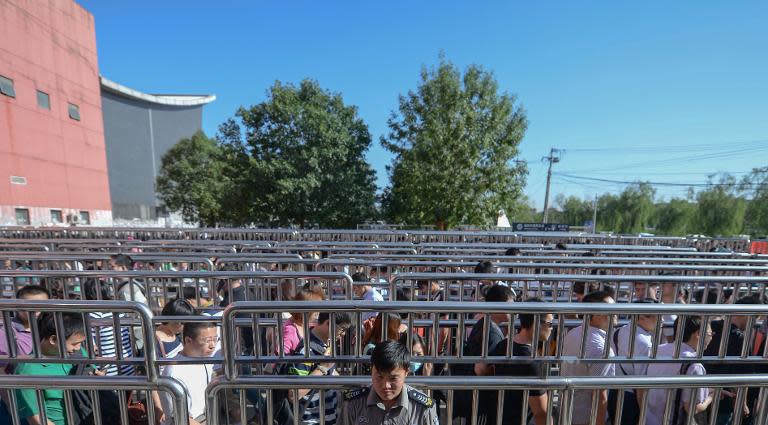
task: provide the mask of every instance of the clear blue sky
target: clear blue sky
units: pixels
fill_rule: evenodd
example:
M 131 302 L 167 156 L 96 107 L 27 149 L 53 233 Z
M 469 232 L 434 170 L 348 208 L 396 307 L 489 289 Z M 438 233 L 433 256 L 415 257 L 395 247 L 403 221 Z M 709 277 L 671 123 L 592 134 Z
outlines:
M 397 106 L 397 96 L 417 86 L 420 66 L 436 64 L 440 50 L 461 69 L 474 62 L 494 72 L 502 89 L 518 96 L 531 122 L 521 147 L 521 157 L 531 162 L 526 192 L 539 209 L 543 204 L 546 170 L 540 159 L 553 147 L 566 149 L 556 170 L 578 176 L 620 181 L 641 179 L 662 182 L 705 182 L 707 174 L 718 171 L 745 172 L 756 166 L 768 165 L 768 1 L 723 2 L 707 1 L 654 2 L 278 1 L 114 1 L 79 0 L 95 16 L 101 73 L 116 82 L 150 93 L 214 93 L 219 99 L 205 108 L 203 128 L 209 135 L 240 106 L 259 103 L 274 80 L 297 82 L 306 77 L 317 79 L 324 88 L 342 93 L 347 104 L 357 105 L 376 142 L 367 156 L 377 171 L 379 186 L 387 185 L 385 166 L 391 158 L 378 144 L 378 137 L 386 132 L 387 115 Z M 555 175 L 552 192 L 586 196 L 621 189 L 623 185 Z M 659 187 L 659 196 L 684 195 L 684 188 Z

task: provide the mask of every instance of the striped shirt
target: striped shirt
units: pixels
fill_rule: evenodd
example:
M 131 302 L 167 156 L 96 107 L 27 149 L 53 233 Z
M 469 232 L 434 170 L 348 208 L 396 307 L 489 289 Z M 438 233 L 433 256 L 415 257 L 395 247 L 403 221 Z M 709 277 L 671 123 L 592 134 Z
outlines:
M 299 401 L 303 409 L 300 423 L 303 425 L 320 424 L 320 391 L 313 389 Z M 337 422 L 338 395 L 338 391 L 334 390 L 325 390 L 325 425 L 333 425 Z M 298 363 L 289 365 L 288 372 L 289 375 L 307 376 L 318 366 L 313 363 Z M 327 347 L 325 343 L 315 336 L 314 332 L 310 332 L 310 349 L 313 355 L 321 356 L 325 354 Z M 304 341 L 302 340 L 295 354 L 301 355 L 305 354 Z
M 94 338 L 94 347 L 98 350 L 99 357 L 110 358 L 117 358 L 116 349 L 115 330 L 111 323 L 114 315 L 110 312 L 94 312 L 89 314 L 92 320 L 105 321 L 109 321 L 111 324 L 100 324 L 92 327 L 92 334 Z M 133 356 L 133 351 L 131 343 L 130 333 L 127 327 L 120 327 L 121 341 L 121 352 L 123 358 L 128 358 Z M 107 365 L 106 372 L 106 376 L 127 375 L 134 375 L 135 369 L 134 365 L 122 363 L 119 367 L 115 364 L 111 364 Z

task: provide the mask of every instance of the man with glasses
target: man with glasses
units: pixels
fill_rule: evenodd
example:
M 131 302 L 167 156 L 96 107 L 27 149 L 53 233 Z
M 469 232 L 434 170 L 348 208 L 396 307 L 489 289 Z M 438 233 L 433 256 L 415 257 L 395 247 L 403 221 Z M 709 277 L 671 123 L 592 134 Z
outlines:
M 520 328 L 513 338 L 511 356 L 518 358 L 532 358 L 535 351 L 539 350 L 540 344 L 548 341 L 552 333 L 554 316 L 550 313 L 543 313 L 539 314 L 519 314 Z M 553 422 L 547 419 L 547 413 L 548 395 L 546 391 L 538 390 L 530 390 L 528 396 L 528 404 L 529 410 L 522 412 L 524 392 L 519 390 L 506 390 L 504 398 L 503 417 L 502 424 L 528 424 L 532 416 L 534 425 L 548 425 Z M 495 375 L 513 377 L 544 377 L 544 369 L 542 363 L 527 362 L 523 363 L 501 363 L 495 365 Z M 492 353 L 488 353 L 492 356 L 507 356 L 509 338 L 505 338 Z M 497 424 L 494 414 L 486 423 L 491 424 Z M 543 302 L 538 298 L 530 298 L 525 302 Z M 537 319 L 539 323 L 538 330 L 535 330 L 535 323 Z
M 206 401 L 205 389 L 214 376 L 213 366 L 210 362 L 205 364 L 175 364 L 166 366 L 160 373 L 164 376 L 174 378 L 182 384 L 187 391 L 188 396 L 187 400 L 190 425 L 199 425 L 205 423 Z M 216 324 L 211 322 L 186 322 L 182 331 L 183 343 L 183 348 L 172 360 L 203 359 L 212 357 L 219 339 Z M 165 419 L 162 425 L 168 425 L 175 423 L 174 406 L 169 394 L 162 392 L 161 397 Z
M 308 344 L 305 339 L 301 341 L 294 355 L 304 355 L 308 345 L 311 357 L 326 356 L 331 356 L 331 346 L 341 340 L 352 324 L 352 315 L 348 312 L 335 312 L 332 317 L 326 312 L 320 312 L 318 318 L 318 324 L 310 329 Z M 298 423 L 304 425 L 320 423 L 321 391 L 314 389 L 298 389 L 298 401 L 293 400 L 294 395 L 293 391 L 288 391 L 286 401 L 277 400 L 276 418 L 278 423 L 295 423 L 284 417 L 293 413 L 292 403 L 299 403 L 298 410 L 301 416 Z M 338 375 L 333 361 L 324 362 L 308 361 L 308 362 L 285 365 L 284 370 L 280 370 L 276 373 L 299 376 L 317 376 Z M 338 391 L 327 389 L 324 393 L 325 398 L 324 415 L 326 425 L 335 425 L 337 418 L 337 407 L 339 403 Z M 331 330 L 331 318 L 335 326 Z

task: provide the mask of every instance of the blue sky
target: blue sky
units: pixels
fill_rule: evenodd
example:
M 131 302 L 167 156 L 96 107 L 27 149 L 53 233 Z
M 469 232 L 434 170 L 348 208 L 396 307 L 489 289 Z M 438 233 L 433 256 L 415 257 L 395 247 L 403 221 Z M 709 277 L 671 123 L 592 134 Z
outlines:
M 538 209 L 542 208 L 547 167 L 539 160 L 553 147 L 566 150 L 555 170 L 569 175 L 554 175 L 552 193 L 592 197 L 596 193 L 621 190 L 622 184 L 584 180 L 572 176 L 622 181 L 647 180 L 657 182 L 703 183 L 709 173 L 724 171 L 742 173 L 768 163 L 768 3 L 759 1 L 601 2 L 313 1 L 113 1 L 79 0 L 95 16 L 100 72 L 116 82 L 150 93 L 214 93 L 219 99 L 204 110 L 204 131 L 213 136 L 219 124 L 232 115 L 239 106 L 261 102 L 273 81 L 297 82 L 306 77 L 318 80 L 323 87 L 343 94 L 346 103 L 358 106 L 361 117 L 367 122 L 375 142 L 367 157 L 377 171 L 379 186 L 387 185 L 385 166 L 392 159 L 378 144 L 391 110 L 396 109 L 398 95 L 416 87 L 421 66 L 437 64 L 440 50 L 461 69 L 474 62 L 494 72 L 502 90 L 516 95 L 528 114 L 529 127 L 521 146 L 521 158 L 529 161 L 530 171 L 526 193 Z M 684 187 L 658 187 L 659 197 L 684 196 Z

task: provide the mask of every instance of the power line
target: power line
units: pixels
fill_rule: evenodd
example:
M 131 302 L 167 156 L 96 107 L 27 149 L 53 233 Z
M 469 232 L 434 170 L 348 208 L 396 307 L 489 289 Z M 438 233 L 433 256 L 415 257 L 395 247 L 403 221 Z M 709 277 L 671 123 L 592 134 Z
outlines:
M 727 146 L 732 146 L 737 145 L 743 147 L 754 145 L 759 146 L 764 146 L 768 139 L 755 140 L 743 142 L 726 142 L 703 144 L 679 145 L 634 146 L 628 147 L 604 147 L 584 148 L 564 149 L 569 153 L 588 153 L 592 154 L 597 153 L 648 153 L 671 152 L 687 152 L 693 150 L 701 151 L 704 150 L 722 150 Z
M 604 179 L 591 177 L 578 176 L 570 174 L 560 173 L 553 173 L 561 177 L 566 177 L 572 179 L 610 183 L 617 184 L 626 184 L 645 183 L 654 186 L 669 186 L 692 187 L 702 187 L 725 186 L 735 186 L 735 183 L 688 183 L 666 182 L 654 182 L 637 180 L 633 181 L 624 181 L 608 179 Z M 768 184 L 754 183 L 747 183 L 740 186 L 743 186 L 754 188 L 766 186 L 768 188 Z

